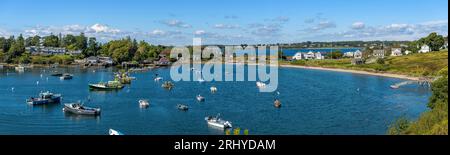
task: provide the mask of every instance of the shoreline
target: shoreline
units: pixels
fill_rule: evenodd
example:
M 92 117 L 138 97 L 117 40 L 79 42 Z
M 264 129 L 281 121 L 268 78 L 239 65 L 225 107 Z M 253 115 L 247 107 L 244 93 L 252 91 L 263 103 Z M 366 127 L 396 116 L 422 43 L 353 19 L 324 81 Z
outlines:
M 394 78 L 408 80 L 416 81 L 420 81 L 420 77 L 414 77 L 406 75 L 389 73 L 378 73 L 366 71 L 354 70 L 347 69 L 331 68 L 320 67 L 304 66 L 285 64 L 279 64 L 279 67 L 288 68 L 306 69 L 313 70 L 319 70 L 326 71 L 339 72 L 357 74 L 366 75 L 377 76 Z M 34 64 L 33 66 L 36 67 L 50 67 L 51 65 Z M 237 65 L 243 65 L 246 63 L 233 63 L 227 62 L 223 64 L 228 64 L 228 65 L 232 64 Z M 5 67 L 11 67 L 16 66 L 16 64 L 1 64 Z M 71 64 L 72 65 L 61 65 L 58 67 L 74 67 L 79 65 L 75 65 Z M 259 65 L 257 64 L 246 64 L 249 65 Z M 200 64 L 204 64 L 203 62 Z M 270 66 L 269 64 L 266 66 Z M 197 63 L 192 63 L 195 64 Z
M 377 76 L 394 78 L 401 79 L 416 81 L 418 81 L 421 79 L 418 77 L 413 77 L 406 75 L 399 74 L 385 73 L 378 73 L 366 71 L 362 71 L 345 69 L 330 68 L 320 67 L 299 66 L 296 65 L 280 65 L 280 67 L 291 68 L 307 69 L 314 70 L 320 70 L 327 71 L 340 72 L 357 74 L 366 75 Z

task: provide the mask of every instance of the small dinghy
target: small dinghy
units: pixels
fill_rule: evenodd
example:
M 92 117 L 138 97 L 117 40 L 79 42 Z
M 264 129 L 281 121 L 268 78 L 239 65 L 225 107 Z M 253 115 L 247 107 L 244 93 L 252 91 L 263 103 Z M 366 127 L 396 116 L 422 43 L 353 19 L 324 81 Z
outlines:
M 70 103 L 65 105 L 63 109 L 64 112 L 67 112 L 79 115 L 92 115 L 97 116 L 95 115 L 100 115 L 101 110 L 99 109 L 101 108 L 96 108 L 86 107 L 79 103 Z
M 164 78 L 160 77 L 157 77 L 153 80 L 156 82 L 158 82 L 162 80 Z
M 163 83 L 162 86 L 163 88 L 171 90 L 169 89 L 171 89 L 175 86 L 174 85 L 172 82 L 168 81 L 167 81 Z
M 124 134 L 118 131 L 113 129 L 109 129 L 109 135 L 124 135 Z
M 69 74 L 62 74 L 64 75 L 60 76 L 60 80 L 68 80 L 73 78 L 73 75 Z
M 196 99 L 198 100 L 196 101 L 203 102 L 205 101 L 205 97 L 201 96 L 202 95 L 197 95 Z
M 266 86 L 266 84 L 262 82 L 256 82 L 256 86 L 259 88 L 262 88 Z
M 399 86 L 395 85 L 391 85 L 390 88 L 393 89 L 399 89 Z
M 202 78 L 200 78 L 199 77 L 198 82 L 202 83 L 206 81 Z
M 232 123 L 228 121 L 224 120 L 223 121 L 220 117 L 220 114 L 218 114 L 218 115 L 214 117 L 212 116 L 205 117 L 205 119 L 210 126 L 219 128 L 223 129 L 232 128 Z
M 142 108 L 146 108 L 150 106 L 148 105 L 150 105 L 148 100 L 139 100 L 139 106 Z
M 210 91 L 213 93 L 217 92 L 218 88 L 217 90 L 217 87 L 213 86 L 211 88 L 210 86 Z
M 280 108 L 281 106 L 281 101 L 277 99 L 274 101 L 274 105 L 276 108 Z
M 186 111 L 190 108 L 186 105 L 182 104 L 178 104 L 177 106 L 177 110 L 178 109 L 182 111 Z

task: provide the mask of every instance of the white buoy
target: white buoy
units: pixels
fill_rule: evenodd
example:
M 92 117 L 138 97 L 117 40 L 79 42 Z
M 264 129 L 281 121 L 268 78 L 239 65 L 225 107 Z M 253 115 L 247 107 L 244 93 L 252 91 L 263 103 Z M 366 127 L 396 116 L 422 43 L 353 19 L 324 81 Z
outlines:
M 39 81 L 36 81 L 36 85 L 39 85 Z
M 40 74 L 41 79 L 43 76 L 43 74 Z
M 14 92 L 15 88 L 13 87 L 12 86 L 11 91 Z

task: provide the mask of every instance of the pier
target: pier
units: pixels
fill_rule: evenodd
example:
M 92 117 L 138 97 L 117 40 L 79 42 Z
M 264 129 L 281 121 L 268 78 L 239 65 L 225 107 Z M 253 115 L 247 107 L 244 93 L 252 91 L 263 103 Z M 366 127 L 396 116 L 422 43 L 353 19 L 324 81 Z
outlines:
M 421 79 L 414 81 L 406 81 L 400 82 L 390 86 L 393 89 L 397 89 L 403 86 L 413 84 L 417 84 L 423 87 L 431 87 L 431 83 L 435 80 L 434 79 L 422 78 Z

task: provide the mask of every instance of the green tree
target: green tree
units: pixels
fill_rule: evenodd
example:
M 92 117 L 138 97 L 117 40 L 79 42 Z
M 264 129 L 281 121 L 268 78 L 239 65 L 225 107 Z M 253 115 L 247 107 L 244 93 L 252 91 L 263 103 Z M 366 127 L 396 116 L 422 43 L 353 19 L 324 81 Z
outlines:
M 43 45 L 47 47 L 59 47 L 59 38 L 55 35 L 51 34 L 51 35 L 44 37 Z
M 19 36 L 14 43 L 13 43 L 8 52 L 9 57 L 9 61 L 11 61 L 11 59 L 21 56 L 25 51 L 25 41 L 22 35 L 20 34 Z
M 80 33 L 80 35 L 78 36 L 76 36 L 76 40 L 75 44 L 76 50 L 83 50 L 81 51 L 85 52 L 87 48 L 87 37 L 85 37 L 84 33 Z
M 343 53 L 339 50 L 335 51 L 334 51 L 328 54 L 330 55 L 328 57 L 332 59 L 339 59 L 343 57 Z
M 145 60 L 150 57 L 150 48 L 151 48 L 149 44 L 148 43 L 144 41 L 140 41 L 136 52 L 135 53 L 133 59 L 134 61 L 143 62 L 141 61 Z
M 86 53 L 88 54 L 84 56 L 86 57 L 96 55 L 97 55 L 97 51 L 99 50 L 99 46 L 97 42 L 95 37 L 90 37 L 88 40 L 87 52 Z
M 442 35 L 438 35 L 438 34 L 434 32 L 432 33 L 426 37 L 419 40 L 422 43 L 428 45 L 431 49 L 433 51 L 439 51 L 443 46 L 445 43 L 445 39 Z

